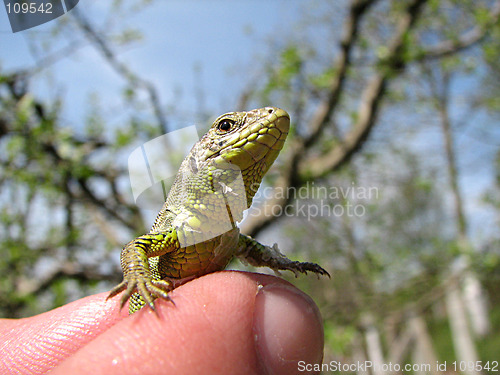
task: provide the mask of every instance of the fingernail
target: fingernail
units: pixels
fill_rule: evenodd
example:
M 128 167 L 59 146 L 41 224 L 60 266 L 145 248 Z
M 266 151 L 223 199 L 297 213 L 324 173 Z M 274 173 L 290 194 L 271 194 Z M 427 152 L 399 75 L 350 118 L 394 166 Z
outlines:
M 281 284 L 270 284 L 261 288 L 256 297 L 253 325 L 256 350 L 263 372 L 269 375 L 315 373 L 304 369 L 314 369 L 314 364 L 321 364 L 323 355 L 323 347 L 324 341 L 322 319 L 318 308 L 311 298 L 295 288 Z

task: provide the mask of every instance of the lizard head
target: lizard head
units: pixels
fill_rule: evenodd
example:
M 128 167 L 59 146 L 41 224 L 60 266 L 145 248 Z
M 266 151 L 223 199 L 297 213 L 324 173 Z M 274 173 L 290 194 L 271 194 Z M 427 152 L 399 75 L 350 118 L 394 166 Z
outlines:
M 249 207 L 263 177 L 277 157 L 283 146 L 289 131 L 290 118 L 287 112 L 281 109 L 273 107 L 267 107 L 246 112 L 231 112 L 220 116 L 215 120 L 210 129 L 197 145 L 199 150 L 204 150 L 197 155 L 202 155 L 198 162 L 210 164 L 220 169 L 232 169 L 241 171 L 241 175 L 244 183 Z

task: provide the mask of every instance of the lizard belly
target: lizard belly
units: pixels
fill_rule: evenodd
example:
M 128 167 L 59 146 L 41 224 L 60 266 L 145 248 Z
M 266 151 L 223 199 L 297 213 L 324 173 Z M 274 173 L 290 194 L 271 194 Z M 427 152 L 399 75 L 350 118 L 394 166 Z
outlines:
M 158 271 L 161 278 L 184 278 L 192 276 L 199 276 L 224 269 L 234 255 L 238 244 L 239 231 L 238 227 L 231 230 L 206 241 L 178 249 L 178 250 L 158 257 Z

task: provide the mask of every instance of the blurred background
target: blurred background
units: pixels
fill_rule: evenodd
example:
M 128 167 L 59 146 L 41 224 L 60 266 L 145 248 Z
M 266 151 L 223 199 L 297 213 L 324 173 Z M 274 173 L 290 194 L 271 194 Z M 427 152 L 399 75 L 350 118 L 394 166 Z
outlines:
M 109 2 L 82 0 L 73 10 L 58 19 L 25 31 L 12 34 L 6 12 L 0 11 L 0 317 L 15 318 L 30 316 L 94 293 L 106 291 L 121 280 L 119 257 L 121 247 L 136 236 L 148 232 L 164 196 L 134 202 L 126 163 L 132 151 L 153 138 L 193 125 L 203 134 L 217 116 L 225 112 L 274 105 L 290 112 L 293 127 L 286 146 L 264 181 L 254 205 L 241 225 L 243 231 L 272 246 L 275 241 L 290 258 L 317 262 L 332 274 L 332 279 L 282 274 L 314 299 L 323 314 L 325 333 L 325 364 L 335 360 L 346 364 L 367 360 L 382 364 L 411 364 L 411 369 L 340 371 L 359 374 L 414 373 L 439 373 L 435 363 L 447 363 L 447 373 L 497 373 L 500 369 L 500 133 L 500 0 L 357 0 L 323 1 L 315 0 L 161 1 L 117 0 Z M 165 162 L 177 168 L 182 157 L 173 149 L 165 151 Z M 236 261 L 229 268 L 249 270 Z

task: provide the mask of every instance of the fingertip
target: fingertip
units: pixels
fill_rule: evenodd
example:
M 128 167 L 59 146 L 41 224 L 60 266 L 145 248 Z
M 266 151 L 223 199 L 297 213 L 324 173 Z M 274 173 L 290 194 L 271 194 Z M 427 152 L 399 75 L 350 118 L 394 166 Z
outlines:
M 45 373 L 54 368 L 123 319 L 125 315 L 119 312 L 119 305 L 117 301 L 105 300 L 105 293 L 103 293 L 83 298 L 53 310 L 32 317 L 16 320 L 5 320 L 0 323 L 0 347 L 2 347 L 2 361 L 0 361 L 0 373 Z
M 161 299 L 156 299 L 156 311 L 150 311 L 149 306 L 122 320 L 87 345 L 58 367 L 56 373 L 83 373 L 89 365 L 98 373 L 127 373 L 156 374 L 159 368 L 166 372 L 180 374 L 203 373 L 234 374 L 253 374 L 257 373 L 276 374 L 308 373 L 299 369 L 299 362 L 306 364 L 322 363 L 323 334 L 321 317 L 315 304 L 310 298 L 285 281 L 268 275 L 226 271 L 204 276 L 171 291 L 171 302 L 175 301 L 175 307 Z
M 292 286 L 281 283 L 274 283 L 263 286 L 257 293 L 254 314 L 254 327 L 256 351 L 261 363 L 268 374 L 285 374 L 298 373 L 301 367 L 308 368 L 315 367 L 305 365 L 322 364 L 324 339 L 323 333 L 322 320 L 319 310 L 311 298 Z M 308 373 L 306 370 L 300 373 Z

